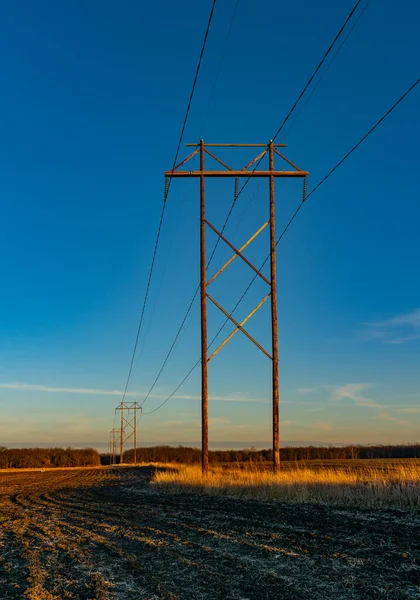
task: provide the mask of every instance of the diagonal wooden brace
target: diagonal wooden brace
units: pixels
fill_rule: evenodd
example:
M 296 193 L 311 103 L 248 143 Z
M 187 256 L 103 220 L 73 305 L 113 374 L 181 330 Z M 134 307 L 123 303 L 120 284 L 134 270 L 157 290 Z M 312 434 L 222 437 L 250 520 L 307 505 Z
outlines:
M 169 176 L 180 167 L 183 165 L 193 157 L 199 152 L 199 149 L 198 149 L 193 152 L 187 157 L 174 167 L 172 171 L 168 172 L 168 176 Z
M 246 264 L 252 268 L 256 274 L 257 274 L 270 286 L 270 282 L 252 263 L 237 249 L 208 221 L 206 219 L 205 222 L 224 242 L 235 252 L 235 254 L 242 258 Z
M 236 329 L 219 347 L 210 357 L 208 361 L 215 356 L 215 355 L 229 340 L 236 333 L 237 329 L 243 332 L 268 358 L 272 359 L 272 357 L 250 334 L 241 326 L 243 325 L 239 323 L 226 311 L 225 311 L 221 305 L 207 293 L 206 295 L 208 299 L 212 301 L 215 306 L 230 320 L 233 322 L 236 327 Z M 258 309 L 267 299 L 270 295 L 269 293 L 252 312 L 248 316 L 243 323 L 245 323 Z
M 233 261 L 239 255 L 235 253 L 219 270 L 207 283 L 208 286 L 211 283 L 217 278 L 219 274 L 225 270 Z M 239 252 L 241 252 L 260 234 L 265 228 L 269 223 L 269 221 L 266 221 L 259 230 L 255 233 L 253 235 L 239 250 Z
M 216 356 L 216 355 L 239 330 L 237 327 L 218 347 L 211 355 L 208 359 L 209 361 Z M 270 296 L 269 292 L 264 298 L 249 314 L 244 320 L 240 323 L 241 327 L 249 320 L 266 301 Z
M 205 149 L 205 152 L 220 164 L 230 171 L 234 170 L 232 169 L 225 163 L 211 152 L 209 150 Z
M 298 167 L 282 154 L 278 151 L 275 149 L 274 148 L 274 152 L 284 160 L 290 165 L 294 168 L 297 170 L 295 171 L 300 171 L 299 167 Z
M 265 154 L 266 154 L 268 150 L 266 149 L 262 152 L 242 169 L 241 170 L 241 171 L 245 171 L 253 164 L 257 161 L 263 158 Z

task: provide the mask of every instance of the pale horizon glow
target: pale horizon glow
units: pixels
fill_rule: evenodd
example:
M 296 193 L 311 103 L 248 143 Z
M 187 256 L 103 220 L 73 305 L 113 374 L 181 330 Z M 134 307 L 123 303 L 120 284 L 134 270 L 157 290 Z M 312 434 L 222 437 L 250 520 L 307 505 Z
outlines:
M 289 440 L 298 440 L 302 444 L 346 444 L 405 443 L 418 441 L 416 422 L 420 417 L 420 408 L 412 404 L 392 404 L 381 401 L 374 392 L 376 386 L 372 381 L 339 385 L 326 384 L 310 387 L 297 388 L 292 392 L 281 394 L 281 438 L 284 445 Z M 15 442 L 17 436 L 37 444 L 51 444 L 82 443 L 89 438 L 93 444 L 104 444 L 104 433 L 110 428 L 108 410 L 86 414 L 84 409 L 85 403 L 79 401 L 73 412 L 56 410 L 50 410 L 28 414 L 11 415 L 0 422 L 0 445 Z M 232 444 L 248 447 L 254 440 L 269 442 L 271 430 L 271 403 L 269 398 L 253 398 L 239 393 L 227 395 L 210 395 L 210 400 L 221 406 L 221 402 L 232 403 L 233 412 L 227 416 L 214 415 L 214 410 L 210 410 L 209 422 L 212 444 L 218 444 L 230 439 Z M 179 394 L 174 396 L 168 406 L 170 413 L 157 413 L 141 419 L 139 427 L 139 439 L 148 444 L 180 443 L 188 445 L 200 438 L 200 395 Z M 18 394 L 24 393 L 27 400 L 34 394 L 47 393 L 54 396 L 53 401 L 59 403 L 66 394 L 110 397 L 123 396 L 119 390 L 20 383 L 0 383 L 0 389 Z M 234 404 L 258 408 L 259 404 L 264 412 L 263 422 L 248 418 L 245 422 L 237 422 L 237 417 L 242 412 L 234 408 Z M 350 424 L 356 413 L 361 419 L 364 412 L 368 417 L 363 427 Z M 194 400 L 191 410 L 179 412 L 177 400 L 182 402 Z M 394 435 L 384 435 L 382 424 L 393 423 Z M 166 399 L 168 395 L 155 393 L 150 396 L 152 400 Z M 126 397 L 141 398 L 141 392 L 127 392 Z M 296 400 L 289 400 L 290 395 L 297 395 Z M 156 405 L 150 403 L 148 411 Z M 342 416 L 350 410 L 349 417 Z

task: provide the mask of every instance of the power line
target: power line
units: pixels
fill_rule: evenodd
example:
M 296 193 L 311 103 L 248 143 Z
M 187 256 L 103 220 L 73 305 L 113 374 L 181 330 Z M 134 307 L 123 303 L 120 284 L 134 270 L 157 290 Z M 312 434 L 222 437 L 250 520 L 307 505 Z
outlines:
M 303 104 L 293 120 L 284 134 L 282 140 L 289 133 L 313 95 L 332 65 L 335 59 L 349 38 L 355 28 L 366 11 L 371 1 L 372 0 L 368 0 L 346 36 L 336 51 L 325 69 Z M 261 186 L 260 182 L 253 194 L 250 198 L 246 207 L 238 222 L 237 227 L 241 223 L 247 212 L 256 194 L 257 189 Z
M 143 415 L 149 415 L 155 412 L 168 402 L 181 387 L 190 376 L 195 369 L 201 362 L 201 357 L 190 370 L 184 378 L 180 383 L 174 390 L 159 406 L 152 410 L 147 412 L 144 412 Z
M 150 313 L 149 319 L 145 333 L 143 336 L 143 343 L 139 347 L 137 354 L 137 365 L 141 361 L 141 357 L 143 353 L 147 343 L 148 334 L 149 334 L 156 309 L 159 296 L 165 276 L 167 270 L 169 259 L 175 240 L 179 233 L 179 231 L 174 231 L 170 241 L 168 249 L 165 255 L 165 261 L 163 265 L 162 271 L 153 304 Z M 185 193 L 180 202 L 180 207 L 178 213 L 180 220 L 182 220 L 182 213 L 185 200 Z
M 327 50 L 297 98 L 272 139 L 274 141 L 278 136 L 294 111 L 310 85 L 332 50 L 338 41 L 349 22 L 360 4 L 361 0 L 358 0 L 344 22 Z M 222 235 L 228 223 L 236 202 L 249 182 L 251 178 L 248 176 L 232 203 L 221 231 Z M 256 163 L 252 171 L 253 172 L 257 169 L 264 157 L 261 157 Z M 212 258 L 220 242 L 220 238 L 218 238 L 211 256 Z
M 193 83 L 187 107 L 183 123 L 179 140 L 173 164 L 172 170 L 174 170 L 176 165 L 187 121 L 192 102 L 197 81 L 206 44 L 213 16 L 216 3 L 217 0 L 213 0 L 204 37 L 202 46 L 197 66 Z M 172 177 L 169 181 L 169 185 L 167 191 L 168 194 L 171 185 Z
M 159 379 L 174 349 L 194 303 L 200 289 L 200 285 L 198 285 L 194 293 L 191 301 L 184 316 L 173 341 L 156 376 L 143 401 L 143 406 L 147 401 Z M 217 84 L 220 75 L 221 69 L 228 46 L 229 41 L 233 28 L 240 0 L 236 0 L 232 16 L 225 41 L 225 44 L 221 56 L 213 85 L 202 124 L 199 137 L 200 138 L 206 122 Z M 218 245 L 216 245 L 209 259 L 207 266 L 209 266 L 212 260 Z M 233 207 L 232 206 L 222 230 L 222 234 L 230 217 Z M 178 144 L 176 159 L 174 162 L 172 171 L 175 167 L 180 147 Z
M 288 120 L 296 108 L 312 81 L 334 47 L 362 0 L 357 0 L 352 10 L 337 33 L 332 42 L 291 108 L 274 136 L 273 140 L 277 137 Z M 200 284 L 195 291 L 192 299 L 183 318 L 174 340 L 169 349 L 166 355 L 162 365 L 156 377 L 143 402 L 143 406 L 149 397 L 161 375 L 168 361 L 177 341 L 187 319 L 200 289 Z M 239 191 L 235 196 L 230 207 L 221 230 L 221 234 L 223 235 L 231 216 L 237 200 L 244 190 L 251 178 L 248 177 Z M 207 264 L 207 268 L 210 265 L 220 242 L 221 237 L 218 237 Z M 257 161 L 252 173 L 260 166 L 263 156 Z M 233 23 L 236 13 L 237 5 L 236 5 L 230 29 L 233 27 Z M 175 159 L 172 171 L 177 163 Z M 180 146 L 178 143 L 177 156 Z
M 375 124 L 344 156 L 318 183 L 307 195 L 305 200 L 301 201 L 291 218 L 289 220 L 276 242 L 276 247 L 284 236 L 292 223 L 308 198 L 318 190 L 327 180 L 376 129 L 393 111 L 404 99 L 420 82 L 420 77 L 411 86 L 391 107 Z M 154 410 L 143 414 L 151 414 L 156 411 L 169 401 L 185 382 L 200 363 L 202 359 L 199 359 L 172 393 L 157 407 Z M 230 313 L 230 317 L 235 312 L 251 288 L 258 275 L 259 274 L 255 274 L 242 295 Z M 224 322 L 209 345 L 209 349 L 230 319 L 226 318 Z M 261 265 L 258 271 L 262 270 L 270 256 L 269 254 Z
M 355 28 L 366 11 L 371 1 L 372 0 L 368 0 L 344 39 L 334 54 L 327 66 L 314 86 L 292 122 L 286 131 L 283 135 L 283 139 L 289 133 L 293 126 L 296 122 L 313 95 L 316 90 L 322 81 L 332 65 L 334 61 L 349 38 Z
M 175 336 L 175 337 L 168 351 L 159 371 L 147 393 L 142 403 L 143 408 L 150 396 L 160 377 L 169 359 L 175 345 L 179 337 L 197 296 L 199 290 L 199 286 L 195 292 L 187 310 Z M 148 412 L 143 414 L 149 414 Z
M 318 72 L 322 66 L 337 42 L 360 4 L 361 0 L 357 0 L 357 1 L 353 8 L 349 14 L 322 58 L 302 90 L 278 129 L 272 139 L 274 142 L 289 119 L 297 107 L 302 98 Z M 241 189 L 240 189 L 237 197 L 239 197 L 251 179 L 249 178 L 245 180 L 245 181 Z M 263 158 L 262 156 L 254 167 L 253 172 L 258 168 Z
M 307 198 L 315 192 L 341 165 L 345 161 L 366 139 L 393 111 L 405 98 L 411 91 L 413 91 L 420 81 L 420 77 L 410 87 L 391 107 L 376 123 L 359 141 L 335 166 L 311 191 L 308 195 Z
M 124 390 L 122 401 L 126 400 L 125 399 L 132 372 L 140 334 L 142 327 L 152 277 L 161 233 L 166 206 L 166 202 L 170 189 L 171 179 L 170 179 L 166 190 L 161 212 L 155 244 L 144 298 L 139 324 L 138 326 L 128 374 Z M 175 168 L 178 157 L 188 118 L 201 65 L 213 16 L 216 3 L 217 0 L 213 0 L 202 45 L 188 102 L 174 159 L 173 168 Z
M 200 283 L 196 289 L 191 300 L 186 312 L 178 329 L 174 339 L 167 353 L 159 371 L 147 393 L 141 405 L 144 406 L 157 383 L 167 363 L 185 324 L 188 317 L 191 311 L 197 296 L 200 289 Z M 226 227 L 234 207 L 234 202 L 232 204 L 221 231 L 222 235 Z M 220 238 L 219 237 L 214 247 L 207 264 L 207 269 L 211 263 L 217 249 Z M 149 414 L 148 412 L 143 414 Z
M 343 24 L 321 60 L 313 73 L 307 82 L 294 104 L 280 126 L 272 139 L 274 141 L 278 136 L 286 123 L 294 111 L 308 88 L 321 67 L 334 47 L 347 25 L 350 20 L 360 4 L 361 0 L 357 0 L 356 3 Z
M 154 409 L 148 412 L 141 413 L 144 415 L 148 415 L 153 413 L 157 411 L 169 401 L 185 382 L 189 378 L 192 373 L 201 362 L 201 358 L 197 360 L 197 361 L 184 378 L 180 383 L 168 397 L 159 405 Z M 218 331 L 211 341 L 208 347 L 209 349 L 217 338 L 226 324 L 226 321 Z M 144 407 L 144 401 L 143 404 Z
M 361 18 L 367 9 L 371 1 L 372 0 L 367 0 L 367 1 L 362 11 L 359 15 L 341 44 L 336 51 L 328 65 L 315 85 L 298 113 L 293 121 L 290 125 L 286 133 L 289 133 L 292 127 L 299 117 L 310 100 L 315 91 L 323 79 L 339 53 L 345 44 Z M 276 138 L 290 117 L 302 97 L 317 73 L 335 45 L 358 6 L 359 2 L 357 2 L 322 59 L 317 67 L 297 100 L 277 132 L 273 140 Z M 244 217 L 255 194 L 254 192 L 240 220 L 241 221 Z M 238 194 L 238 197 L 249 180 L 248 179 Z M 258 167 L 262 159 L 259 160 L 254 170 Z
M 226 37 L 224 46 L 219 63 L 215 78 L 203 120 L 198 138 L 201 139 L 202 135 L 208 116 L 217 85 L 221 71 L 221 69 L 227 50 L 230 38 L 233 28 L 240 0 L 236 0 L 234 9 Z
M 375 130 L 393 111 L 403 100 L 419 83 L 420 79 L 417 79 L 411 86 L 371 128 L 344 156 L 318 183 L 307 195 L 301 202 L 286 225 L 276 242 L 277 246 L 284 236 L 299 212 L 309 197 L 319 189 L 327 180 Z M 257 273 L 251 281 L 249 285 L 232 311 L 231 314 L 233 314 L 255 281 L 257 276 Z M 269 258 L 269 254 L 260 266 L 259 271 L 262 270 Z M 223 326 L 224 327 L 229 320 L 227 318 Z

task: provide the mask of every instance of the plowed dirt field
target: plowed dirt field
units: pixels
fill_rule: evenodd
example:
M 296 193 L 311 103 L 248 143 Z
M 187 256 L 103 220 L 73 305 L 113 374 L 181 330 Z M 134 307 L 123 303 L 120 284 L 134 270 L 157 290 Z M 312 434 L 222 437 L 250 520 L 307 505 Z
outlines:
M 164 493 L 149 484 L 153 471 L 152 467 L 137 467 L 10 473 L 0 473 L 0 599 L 60 600 L 64 599 L 137 600 L 148 599 L 281 600 L 304 599 L 313 600 L 420 599 L 420 519 L 415 514 L 396 510 L 372 511 L 312 505 L 294 505 L 233 498 Z

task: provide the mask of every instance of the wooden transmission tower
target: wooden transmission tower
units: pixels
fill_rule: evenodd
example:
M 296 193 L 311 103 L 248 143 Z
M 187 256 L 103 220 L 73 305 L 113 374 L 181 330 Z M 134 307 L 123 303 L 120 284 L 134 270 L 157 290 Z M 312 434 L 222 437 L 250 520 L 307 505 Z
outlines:
M 115 466 L 116 462 L 117 450 L 119 443 L 120 433 L 120 429 L 116 428 L 110 431 L 110 439 L 109 443 L 110 447 L 110 464 Z
M 172 170 L 165 172 L 167 190 L 170 178 L 187 177 L 199 178 L 200 186 L 200 250 L 201 326 L 202 414 L 202 466 L 204 474 L 208 472 L 208 364 L 227 342 L 239 331 L 247 336 L 272 362 L 273 455 L 273 466 L 275 473 L 280 470 L 279 418 L 278 332 L 276 266 L 275 211 L 274 191 L 276 178 L 287 177 L 304 178 L 304 194 L 306 187 L 306 179 L 308 172 L 301 170 L 277 150 L 286 144 L 274 144 L 272 140 L 267 144 L 206 144 L 201 140 L 196 144 L 185 144 L 196 149 Z M 269 219 L 239 250 L 232 244 L 205 218 L 205 181 L 207 177 L 237 178 L 252 178 L 256 177 L 269 179 Z M 238 256 L 269 286 L 269 292 L 244 320 L 239 323 L 207 292 L 207 288 L 224 269 Z M 207 298 L 234 324 L 235 328 L 232 332 L 209 357 L 207 338 Z M 271 354 L 258 343 L 243 327 L 248 320 L 265 302 L 269 297 L 271 301 L 271 333 L 272 343 Z M 234 254 L 217 273 L 207 280 L 206 251 L 206 224 L 231 248 Z M 241 253 L 267 225 L 270 230 L 270 281 Z M 209 150 L 210 147 L 261 147 L 261 153 L 240 170 L 234 170 Z M 199 170 L 181 170 L 179 168 L 199 153 L 200 166 Z M 205 158 L 206 154 L 218 163 L 218 168 L 213 170 L 205 169 Z M 275 170 L 275 155 L 288 164 L 288 170 Z M 269 164 L 268 170 L 257 169 L 265 154 L 268 154 Z M 256 167 L 249 169 L 256 163 Z
M 137 435 L 137 411 L 141 410 L 141 406 L 136 402 L 126 402 L 122 401 L 115 410 L 120 412 L 120 425 L 119 432 L 120 454 L 120 464 L 123 464 L 124 444 L 131 439 L 133 440 L 133 461 L 135 465 L 136 463 Z

